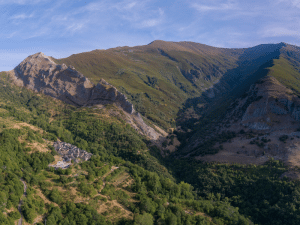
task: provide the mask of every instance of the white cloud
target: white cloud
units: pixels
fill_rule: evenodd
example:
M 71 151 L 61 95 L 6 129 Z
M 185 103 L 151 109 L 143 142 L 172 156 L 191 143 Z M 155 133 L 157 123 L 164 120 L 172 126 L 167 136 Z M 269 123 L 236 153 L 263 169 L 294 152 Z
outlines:
M 161 20 L 159 19 L 148 19 L 150 20 L 146 20 L 142 22 L 139 26 L 141 28 L 145 28 L 152 27 L 156 26 L 161 23 Z
M 29 15 L 27 15 L 23 13 L 22 14 L 18 14 L 11 17 L 11 19 L 17 20 L 22 19 L 26 19 L 34 17 L 34 14 L 33 13 Z
M 291 3 L 293 6 L 300 7 L 300 1 L 298 0 L 291 0 Z
M 151 18 L 143 20 L 143 21 L 136 26 L 139 28 L 145 28 L 154 27 L 162 23 L 163 21 L 164 15 L 164 11 L 162 9 L 158 9 L 158 11 L 154 11 L 153 14 L 156 15 L 156 18 Z
M 13 4 L 24 5 L 28 5 L 26 4 L 30 5 L 39 4 L 37 3 L 46 2 L 50 0 L 0 0 L 0 5 L 9 5 Z
M 140 1 L 124 0 L 126 1 L 116 2 L 112 2 L 102 1 L 92 2 L 81 8 L 76 11 L 76 13 L 80 13 L 88 11 L 111 11 L 116 10 L 120 12 L 130 11 L 131 10 L 136 9 L 134 10 L 141 9 L 142 9 L 146 2 L 144 1 L 138 2 Z
M 277 0 L 274 2 L 278 4 L 289 5 L 295 7 L 296 7 L 300 8 L 300 0 Z
M 108 8 L 107 9 L 107 4 L 104 2 L 94 2 L 90 3 L 87 5 L 81 8 L 76 12 L 80 13 L 78 12 L 94 11 L 98 11 L 107 10 Z
M 136 6 L 137 4 L 137 2 L 129 2 L 124 8 L 125 10 L 129 10 Z
M 73 33 L 78 31 L 82 29 L 83 27 L 84 29 L 84 23 L 75 23 L 67 27 L 67 30 L 73 32 Z
M 207 5 L 207 4 L 196 3 L 192 3 L 191 6 L 193 8 L 201 12 L 214 11 L 221 11 L 234 10 L 238 9 L 238 8 L 237 4 L 231 1 L 224 3 L 215 2 L 215 4 L 211 4 Z
M 283 37 L 287 36 L 294 37 L 300 37 L 300 34 L 299 29 L 293 29 L 285 27 L 270 27 L 272 28 L 268 28 L 262 29 L 264 30 L 260 32 L 262 37 Z

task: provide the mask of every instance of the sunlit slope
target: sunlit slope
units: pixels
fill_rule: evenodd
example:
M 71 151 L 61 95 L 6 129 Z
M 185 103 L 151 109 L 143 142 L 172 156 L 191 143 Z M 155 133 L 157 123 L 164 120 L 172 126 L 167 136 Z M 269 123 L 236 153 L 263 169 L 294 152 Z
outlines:
M 138 111 L 147 118 L 164 128 L 174 127 L 180 107 L 188 108 L 192 106 L 199 115 L 196 105 L 209 102 L 210 108 L 227 103 L 247 90 L 255 82 L 273 70 L 267 71 L 274 65 L 274 70 L 281 70 L 279 64 L 285 69 L 283 57 L 291 64 L 294 72 L 286 71 L 290 74 L 296 72 L 295 66 L 300 68 L 298 64 L 298 48 L 284 43 L 259 45 L 254 47 L 241 49 L 232 49 L 218 48 L 191 42 L 176 42 L 154 41 L 148 45 L 133 47 L 122 47 L 106 50 L 99 50 L 73 55 L 67 58 L 56 60 L 57 62 L 72 65 L 95 83 L 103 78 L 116 87 L 128 97 Z M 293 85 L 298 84 L 290 79 L 286 78 Z M 212 87 L 213 92 L 206 92 Z M 280 63 L 275 66 L 278 59 Z
M 272 67 L 268 68 L 269 71 L 268 75 L 275 77 L 278 81 L 295 92 L 295 94 L 300 95 L 300 51 L 299 47 L 290 45 L 286 45 L 285 47 L 281 49 L 281 53 L 280 58 L 273 61 L 274 65 Z
M 192 152 L 202 153 L 207 151 L 210 147 L 207 146 L 212 143 L 216 143 L 212 140 L 217 140 L 216 136 L 221 132 L 233 131 L 238 132 L 242 129 L 247 129 L 247 126 L 241 126 L 244 113 L 252 111 L 248 107 L 252 104 L 251 109 L 259 111 L 260 107 L 258 103 L 260 98 L 265 97 L 261 101 L 261 105 L 264 102 L 271 102 L 268 96 L 276 96 L 280 94 L 280 99 L 292 99 L 296 96 L 300 96 L 300 52 L 298 47 L 282 43 L 276 45 L 268 45 L 274 49 L 270 49 L 263 54 L 260 48 L 264 46 L 258 46 L 254 47 L 253 56 L 257 53 L 257 57 L 253 57 L 248 53 L 248 57 L 241 56 L 238 62 L 239 66 L 226 74 L 221 78 L 219 84 L 213 86 L 213 90 L 217 93 L 216 97 L 208 99 L 208 103 L 199 118 L 193 118 L 188 121 L 184 121 L 185 130 L 189 130 L 193 131 L 183 136 L 189 138 L 188 143 L 183 143 L 182 148 L 176 153 L 185 155 Z M 290 118 L 286 118 L 282 116 L 277 119 L 277 124 L 287 125 Z M 187 106 L 192 106 L 196 109 L 197 103 L 203 101 L 203 98 L 199 98 Z M 266 77 L 271 77 L 268 86 L 265 85 L 259 86 L 259 84 L 264 82 Z M 238 108 L 237 106 L 242 99 L 247 99 L 242 107 Z M 229 120 L 228 114 L 235 112 L 236 117 L 232 116 Z M 267 115 L 262 114 L 260 119 L 266 119 Z M 287 88 L 285 92 L 278 89 L 279 85 L 282 89 Z M 254 115 L 251 123 L 257 122 Z M 294 98 L 292 105 L 295 106 L 297 101 Z M 272 130 L 280 129 L 274 125 Z M 260 93 L 259 96 L 255 97 L 255 93 Z M 226 87 L 223 93 L 221 88 Z M 231 127 L 235 124 L 236 130 Z M 294 121 L 295 127 L 298 122 Z M 252 49 L 248 49 L 244 52 L 250 51 Z M 273 108 L 269 104 L 268 108 Z M 251 99 L 250 94 L 254 95 Z
M 203 91 L 219 80 L 228 69 L 236 66 L 235 63 L 239 54 L 244 50 L 224 49 L 216 48 L 204 45 L 188 42 L 173 43 L 173 42 L 155 41 L 145 46 L 116 48 L 107 50 L 99 50 L 73 55 L 67 58 L 57 60 L 58 63 L 64 63 L 68 65 L 72 65 L 82 73 L 96 83 L 102 78 L 116 87 L 130 99 L 141 114 L 165 128 L 175 125 L 174 120 L 182 103 L 188 98 L 200 96 Z
M 238 208 L 232 207 L 228 201 L 204 199 L 198 196 L 192 186 L 184 182 L 175 182 L 175 178 L 163 164 L 152 155 L 159 157 L 159 151 L 156 147 L 148 145 L 146 140 L 120 118 L 110 116 L 107 112 L 109 107 L 102 109 L 82 107 L 77 108 L 45 95 L 12 85 L 6 81 L 7 73 L 0 73 L 0 201 L 0 224 L 10 225 L 17 224 L 21 216 L 18 210 L 21 205 L 23 224 L 99 224 L 103 225 L 122 224 L 146 224 L 142 221 L 148 221 L 152 224 L 173 224 L 180 220 L 182 224 L 230 224 L 237 223 L 246 225 L 251 224 L 250 219 L 240 214 Z M 53 143 L 58 140 L 72 144 L 93 154 L 89 160 L 78 163 L 74 163 L 67 169 L 57 169 L 47 166 L 63 161 L 62 157 L 54 150 Z M 26 195 L 22 194 L 26 183 Z M 222 210 L 222 214 L 216 213 Z

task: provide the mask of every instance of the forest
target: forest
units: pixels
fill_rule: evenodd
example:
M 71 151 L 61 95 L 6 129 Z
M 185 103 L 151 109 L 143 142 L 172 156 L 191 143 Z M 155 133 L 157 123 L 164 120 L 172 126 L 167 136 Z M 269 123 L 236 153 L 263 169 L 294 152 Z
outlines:
M 180 159 L 173 155 L 163 158 L 156 147 L 123 121 L 118 119 L 101 120 L 101 110 L 89 108 L 76 108 L 72 106 L 57 103 L 49 98 L 35 94 L 27 90 L 5 85 L 0 90 L 0 197 L 0 224 L 12 224 L 21 217 L 17 210 L 21 197 L 23 200 L 22 209 L 25 221 L 32 224 L 40 215 L 42 219 L 36 224 L 43 224 L 46 220 L 48 225 L 59 224 L 63 225 L 80 224 L 85 225 L 108 224 L 141 225 L 164 224 L 168 225 L 233 224 L 297 224 L 300 219 L 300 182 L 281 177 L 288 169 L 282 162 L 271 159 L 264 165 L 249 165 L 209 163 L 200 163 L 191 159 Z M 73 144 L 93 154 L 90 161 L 76 164 L 65 170 L 56 170 L 47 166 L 55 160 L 56 151 L 46 143 L 58 140 Z M 48 152 L 38 152 L 27 146 L 31 143 L 47 144 Z M 38 128 L 34 130 L 27 126 L 20 129 L 11 125 L 15 123 L 25 123 Z M 20 179 L 24 179 L 28 186 L 26 198 L 23 197 L 23 185 Z M 131 216 L 111 217 L 125 212 Z M 74 197 L 81 198 L 81 202 L 73 202 Z M 120 185 L 117 180 L 127 180 Z M 100 211 L 105 206 L 110 210 Z M 232 134 L 227 134 L 226 138 L 231 138 Z

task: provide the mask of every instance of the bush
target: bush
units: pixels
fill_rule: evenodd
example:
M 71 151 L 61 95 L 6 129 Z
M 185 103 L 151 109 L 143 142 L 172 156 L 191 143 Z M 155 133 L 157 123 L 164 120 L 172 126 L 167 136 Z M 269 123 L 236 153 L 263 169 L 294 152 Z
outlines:
M 287 138 L 288 140 L 288 135 L 283 135 L 279 137 L 279 140 L 285 143 L 286 143 Z

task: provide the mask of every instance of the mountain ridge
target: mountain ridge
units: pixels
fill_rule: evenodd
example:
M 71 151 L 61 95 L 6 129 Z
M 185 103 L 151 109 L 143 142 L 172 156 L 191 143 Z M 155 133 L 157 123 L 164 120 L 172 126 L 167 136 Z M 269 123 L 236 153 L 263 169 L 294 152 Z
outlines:
M 284 44 L 256 46 L 250 49 L 222 49 L 190 43 L 167 43 L 153 42 L 150 46 L 125 47 L 79 54 L 60 60 L 38 54 L 22 64 L 13 71 L 0 73 L 0 211 L 0 223 L 12 225 L 21 217 L 17 208 L 22 197 L 20 207 L 27 224 L 99 224 L 103 225 L 164 224 L 190 225 L 205 224 L 234 224 L 249 225 L 298 224 L 300 219 L 299 206 L 300 150 L 300 67 L 299 48 Z M 71 156 L 70 168 L 56 170 L 50 165 L 65 166 L 62 156 L 52 146 L 57 140 L 72 148 L 88 152 L 88 161 L 75 160 Z M 141 128 L 134 129 L 135 119 L 154 127 L 168 129 L 167 138 L 158 138 L 161 148 L 153 144 Z M 136 111 L 131 114 L 122 108 L 120 102 L 112 103 L 120 95 L 125 95 Z M 100 81 L 104 94 L 92 92 Z M 90 97 L 108 95 L 110 102 L 95 98 Z M 26 194 L 23 198 L 23 182 L 27 184 Z M 93 101 L 101 104 L 92 105 Z
M 13 83 L 18 86 L 27 88 L 36 92 L 45 94 L 63 101 L 69 104 L 75 105 L 77 107 L 100 107 L 110 104 L 114 104 L 122 110 L 123 110 L 124 119 L 137 130 L 153 140 L 158 140 L 162 135 L 144 122 L 140 114 L 135 111 L 133 105 L 128 101 L 126 96 L 120 92 L 113 86 L 102 79 L 95 85 L 81 73 L 76 70 L 73 66 L 67 66 L 64 64 L 58 65 L 49 57 L 40 52 L 30 56 L 24 60 L 13 70 L 8 72 Z
M 52 65 L 47 68 L 49 72 L 61 64 L 61 71 L 57 72 L 64 74 L 64 71 L 74 71 L 77 84 L 81 83 L 78 88 L 72 89 L 72 85 L 58 96 L 66 102 L 83 106 L 94 105 L 93 101 L 102 93 L 102 101 L 111 98 L 129 114 L 134 112 L 133 103 L 138 112 L 153 123 L 162 127 L 166 130 L 174 125 L 191 124 L 200 118 L 203 113 L 213 112 L 220 103 L 225 109 L 231 100 L 239 96 L 249 89 L 251 85 L 271 71 L 274 65 L 275 60 L 279 60 L 284 51 L 290 58 L 295 57 L 291 52 L 298 48 L 285 43 L 271 44 L 263 44 L 249 48 L 233 49 L 219 48 L 192 42 L 168 42 L 157 40 L 144 46 L 130 47 L 121 47 L 105 50 L 95 50 L 91 52 L 76 54 L 64 59 L 56 59 L 42 56 Z M 14 69 L 13 79 L 15 83 L 22 86 L 21 80 L 17 77 L 22 68 L 24 72 L 31 69 L 32 75 L 38 72 L 32 67 L 26 68 L 27 63 L 23 62 Z M 166 76 L 159 72 L 161 77 L 147 75 L 156 62 L 164 62 L 156 66 L 156 69 L 165 69 L 170 75 Z M 182 84 L 174 82 L 175 75 L 189 85 L 189 91 Z M 117 63 L 127 64 L 135 67 L 130 71 L 126 68 L 118 68 Z M 108 78 L 121 92 L 106 82 L 102 77 Z M 195 115 L 189 119 L 185 119 L 190 109 Z M 26 87 L 34 89 L 33 84 L 27 79 Z M 54 95 L 48 87 L 42 92 Z M 100 81 L 94 87 L 91 80 Z M 72 64 L 78 66 L 79 70 L 75 70 Z M 81 70 L 84 61 L 86 70 Z M 164 122 L 169 117 L 169 126 Z M 109 95 L 103 90 L 111 90 Z M 173 75 L 173 81 L 167 77 Z M 41 65 L 40 71 L 46 65 Z M 45 79 L 45 75 L 38 79 Z M 76 95 L 76 89 L 80 90 Z M 185 104 L 181 110 L 181 104 Z M 109 68 L 114 69 L 113 73 Z M 98 60 L 103 58 L 103 62 Z M 83 100 L 79 100 L 81 95 Z M 126 100 L 130 99 L 131 103 Z M 193 107 L 199 105 L 201 107 Z

